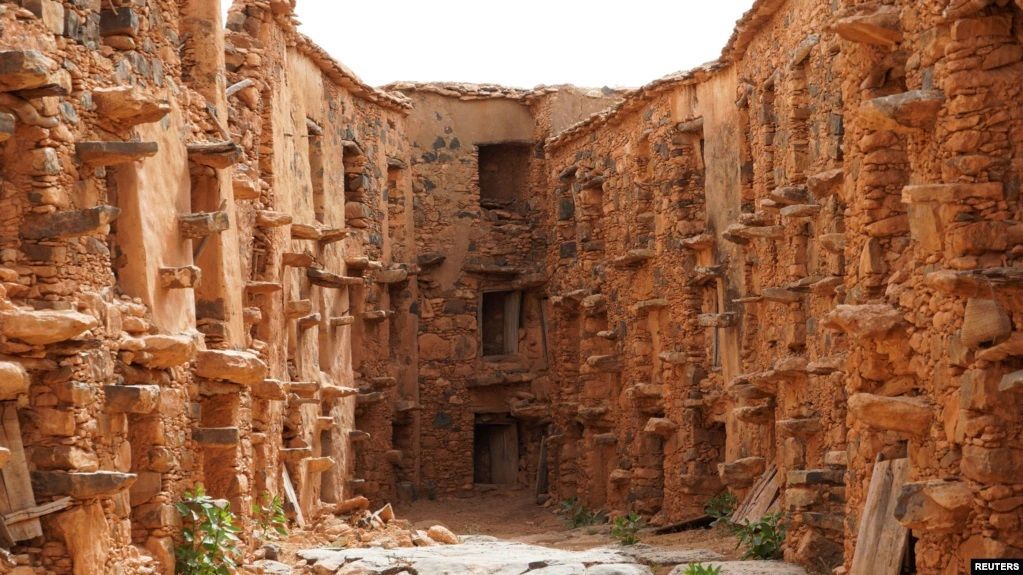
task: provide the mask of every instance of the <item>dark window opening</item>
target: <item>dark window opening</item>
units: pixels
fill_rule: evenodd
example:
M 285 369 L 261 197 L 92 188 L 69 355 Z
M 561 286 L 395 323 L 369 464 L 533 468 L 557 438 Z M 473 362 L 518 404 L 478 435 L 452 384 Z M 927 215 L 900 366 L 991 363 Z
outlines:
M 474 427 L 474 483 L 479 484 L 491 484 L 508 485 L 517 483 L 519 462 L 518 428 L 514 422 L 502 422 L 507 418 L 497 418 L 501 423 L 482 422 L 493 419 L 488 416 L 477 416 L 477 422 Z
M 531 148 L 529 144 L 515 143 L 504 143 L 478 146 L 478 161 L 480 196 L 481 206 L 489 208 L 514 208 L 525 199 L 528 182 L 529 161 Z
M 482 347 L 484 356 L 497 356 L 514 354 L 518 352 L 518 334 L 520 323 L 522 292 L 516 291 L 483 292 L 481 308 L 481 321 Z
M 318 222 L 324 223 L 326 206 L 324 183 L 324 167 L 322 147 L 322 130 L 312 119 L 307 119 L 308 153 L 308 160 L 313 202 L 315 217 Z

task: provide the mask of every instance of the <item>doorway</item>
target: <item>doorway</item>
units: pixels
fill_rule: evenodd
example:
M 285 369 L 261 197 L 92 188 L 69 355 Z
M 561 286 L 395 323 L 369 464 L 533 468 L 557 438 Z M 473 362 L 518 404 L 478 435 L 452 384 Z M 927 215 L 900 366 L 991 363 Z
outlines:
M 519 457 L 517 425 L 512 421 L 487 421 L 478 416 L 474 429 L 474 483 L 481 484 L 512 485 L 516 483 L 518 478 Z

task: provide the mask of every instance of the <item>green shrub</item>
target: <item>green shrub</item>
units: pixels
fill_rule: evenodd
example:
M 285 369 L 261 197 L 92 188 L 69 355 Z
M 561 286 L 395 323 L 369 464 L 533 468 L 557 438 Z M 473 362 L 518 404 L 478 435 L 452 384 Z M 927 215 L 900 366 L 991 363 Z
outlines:
M 206 494 L 202 485 L 197 485 L 192 492 L 186 491 L 181 502 L 174 504 L 183 521 L 182 542 L 176 548 L 176 572 L 180 575 L 231 575 L 237 568 L 236 560 L 241 554 L 239 534 L 240 530 L 236 525 L 234 515 L 230 510 L 226 502 L 215 500 Z
M 251 507 L 253 520 L 257 531 L 256 535 L 264 539 L 272 539 L 288 535 L 287 526 L 287 518 L 284 511 L 283 501 L 280 497 L 272 495 L 268 492 L 264 492 L 260 498 L 253 502 Z
M 682 575 L 721 575 L 721 567 L 715 566 L 708 566 L 701 563 L 687 565 L 687 568 Z
M 606 522 L 606 514 L 602 511 L 596 511 L 590 510 L 575 497 L 572 497 L 561 502 L 561 511 L 570 527 L 573 528 L 602 524 Z
M 611 532 L 612 537 L 616 539 L 621 545 L 633 545 L 639 542 L 637 533 L 642 523 L 642 519 L 637 513 L 630 513 L 629 515 L 617 517 L 613 520 Z
M 728 491 L 723 491 L 712 498 L 707 502 L 704 508 L 704 512 L 709 516 L 714 518 L 714 525 L 721 523 L 728 524 L 738 502 L 735 496 Z
M 738 546 L 746 546 L 745 559 L 761 559 L 765 560 L 781 558 L 787 527 L 782 521 L 782 513 L 766 514 L 760 521 L 743 524 L 735 524 L 733 528 L 738 538 Z

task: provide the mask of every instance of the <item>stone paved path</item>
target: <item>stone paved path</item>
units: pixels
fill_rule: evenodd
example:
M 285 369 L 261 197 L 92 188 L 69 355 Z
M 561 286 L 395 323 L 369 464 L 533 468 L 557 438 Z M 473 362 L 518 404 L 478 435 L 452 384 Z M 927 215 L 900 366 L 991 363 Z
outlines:
M 712 562 L 722 558 L 712 551 L 664 549 L 643 545 L 628 547 L 605 547 L 582 551 L 569 551 L 503 540 L 485 536 L 463 537 L 461 544 L 426 547 L 399 548 L 319 549 L 300 551 L 297 555 L 308 562 L 314 575 L 619 575 L 654 575 L 651 566 L 668 567 L 696 562 Z M 724 567 L 723 575 L 807 575 L 801 568 L 777 562 L 714 562 Z M 675 568 L 674 575 L 681 575 L 685 568 Z

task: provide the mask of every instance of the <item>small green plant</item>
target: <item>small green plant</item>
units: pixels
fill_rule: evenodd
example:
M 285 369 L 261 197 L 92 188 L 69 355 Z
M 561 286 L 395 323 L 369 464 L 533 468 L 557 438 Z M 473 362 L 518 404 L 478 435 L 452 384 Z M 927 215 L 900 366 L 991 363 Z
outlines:
M 701 563 L 695 563 L 687 566 L 687 568 L 682 575 L 721 575 L 721 567 L 705 565 Z
M 727 491 L 723 491 L 710 499 L 706 504 L 704 508 L 705 513 L 714 519 L 712 525 L 723 524 L 728 524 L 737 504 L 737 499 L 733 494 Z
M 746 546 L 745 559 L 779 559 L 782 554 L 787 527 L 782 521 L 782 513 L 775 513 L 766 515 L 758 521 L 742 524 L 735 524 L 733 528 L 738 538 L 737 548 L 741 546 Z
M 238 536 L 240 529 L 236 526 L 235 517 L 225 502 L 214 499 L 206 494 L 202 485 L 198 485 L 191 491 L 186 491 L 181 501 L 175 504 L 176 509 L 183 520 L 182 543 L 175 548 L 176 562 L 176 572 L 180 575 L 230 575 L 236 570 L 241 541 Z
M 611 534 L 621 545 L 634 545 L 639 542 L 637 533 L 642 523 L 642 519 L 637 513 L 630 513 L 629 515 L 616 517 L 613 521 L 611 530 Z
M 601 524 L 606 522 L 606 514 L 602 511 L 594 511 L 589 509 L 574 496 L 561 502 L 561 511 L 570 527 L 575 528 L 594 525 Z
M 253 519 L 258 536 L 267 539 L 287 536 L 287 518 L 284 511 L 283 500 L 278 496 L 273 496 L 268 492 L 264 492 L 261 497 L 252 503 L 251 509 Z

